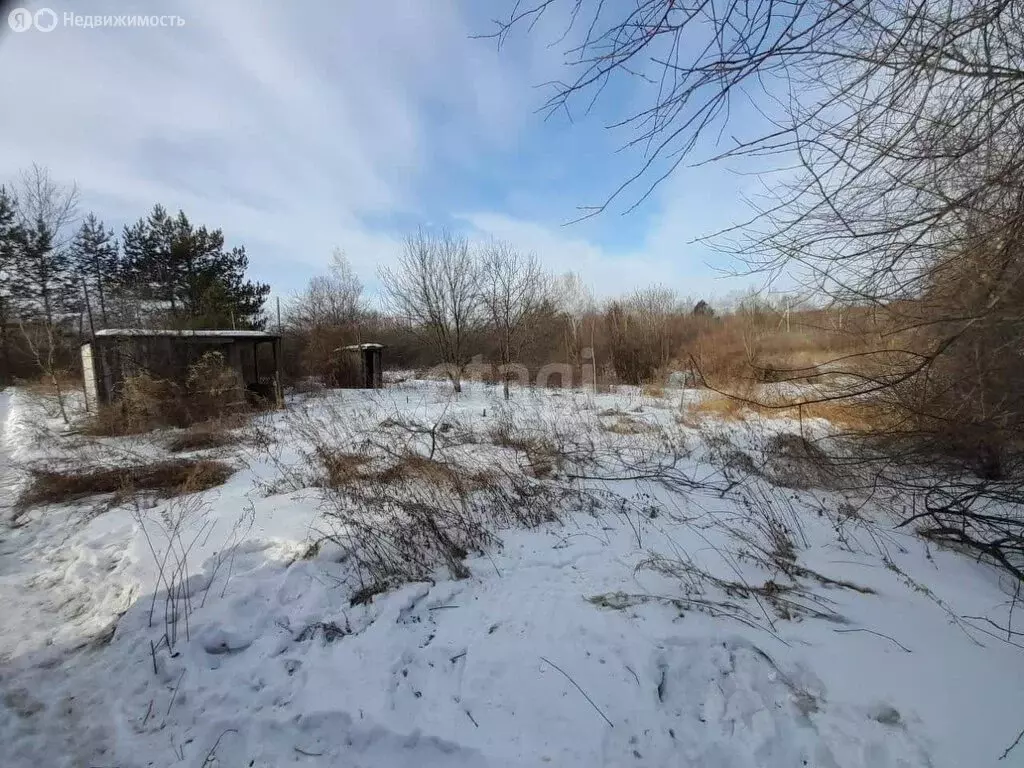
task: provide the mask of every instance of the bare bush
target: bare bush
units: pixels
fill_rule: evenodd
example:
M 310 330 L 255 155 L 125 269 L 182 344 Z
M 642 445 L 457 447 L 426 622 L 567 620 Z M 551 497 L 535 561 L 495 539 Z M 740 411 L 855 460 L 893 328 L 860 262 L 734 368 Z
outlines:
M 800 512 L 785 492 L 756 484 L 736 491 L 743 510 L 737 517 L 723 516 L 695 529 L 714 556 L 706 554 L 699 560 L 683 552 L 677 557 L 653 555 L 637 567 L 651 569 L 679 580 L 682 594 L 668 598 L 680 607 L 732 618 L 746 624 L 776 630 L 778 620 L 819 619 L 838 624 L 845 624 L 847 620 L 833 609 L 831 600 L 813 591 L 814 586 L 851 590 L 865 594 L 873 593 L 871 589 L 846 581 L 831 578 L 800 564 L 799 552 L 808 545 L 800 521 Z M 680 521 L 692 527 L 699 526 L 695 521 Z
M 237 414 L 232 416 L 222 417 L 212 421 L 199 422 L 171 438 L 167 444 L 167 450 L 172 453 L 177 453 L 206 450 L 234 445 L 239 442 L 241 438 L 236 431 L 248 422 L 247 416 Z
M 235 370 L 227 365 L 222 355 L 217 352 L 207 352 L 190 367 L 184 384 L 154 377 L 146 373 L 125 378 L 117 402 L 100 407 L 86 427 L 87 432 L 94 435 L 122 435 L 135 434 L 168 427 L 186 427 L 199 423 L 239 424 L 253 410 L 253 403 L 247 396 Z
M 481 300 L 481 274 L 479 262 L 474 256 L 467 240 L 448 233 L 433 235 L 421 231 L 416 235 L 408 237 L 395 269 L 382 268 L 380 277 L 385 294 L 395 314 L 410 323 L 410 328 L 432 346 L 456 392 L 461 392 L 461 382 L 471 356 L 470 341 L 481 329 L 485 317 Z
M 36 506 L 65 503 L 105 494 L 113 494 L 114 503 L 121 503 L 135 495 L 144 494 L 165 498 L 203 490 L 223 484 L 234 472 L 233 468 L 222 462 L 203 460 L 166 460 L 147 464 L 113 467 L 103 467 L 60 470 L 34 466 L 28 468 L 32 479 L 19 498 L 17 508 L 22 512 Z
M 225 563 L 227 567 L 220 595 L 224 596 L 230 581 L 236 553 L 254 524 L 255 512 L 251 504 L 237 518 L 213 560 L 208 574 L 202 574 L 193 554 L 197 545 L 208 540 L 213 533 L 216 523 L 210 519 L 210 503 L 196 492 L 202 490 L 200 479 L 193 477 L 182 486 L 182 494 L 155 511 L 135 502 L 134 518 L 144 536 L 157 573 L 157 581 L 153 588 L 148 617 L 149 627 L 160 626 L 163 630 L 158 642 L 149 641 L 154 673 L 158 672 L 157 654 L 163 650 L 173 657 L 180 637 L 190 641 L 190 614 L 204 604 Z M 209 653 L 228 652 L 229 648 L 216 646 L 206 648 Z
M 290 346 L 298 349 L 299 365 L 303 375 L 315 377 L 322 382 L 334 386 L 345 380 L 345 372 L 339 369 L 346 361 L 336 352 L 340 347 L 361 341 L 361 328 L 368 316 L 362 301 L 363 286 L 344 254 L 339 250 L 334 250 L 327 274 L 312 278 L 304 291 L 289 302 L 286 320 L 290 336 Z
M 332 429 L 321 432 L 305 424 L 304 433 L 312 439 L 312 452 L 321 462 L 324 499 L 322 507 L 323 535 L 341 547 L 353 562 L 362 586 L 431 578 L 437 566 L 444 566 L 453 578 L 465 578 L 469 572 L 463 561 L 470 552 L 482 552 L 498 543 L 497 530 L 515 525 L 529 526 L 556 519 L 561 493 L 521 473 L 516 466 L 475 465 L 462 448 L 473 439 L 469 431 L 451 424 L 442 431 L 440 422 L 429 424 L 393 421 L 355 431 L 355 452 L 341 454 L 331 451 Z M 388 432 L 404 433 L 405 440 L 391 440 Z
M 554 44 L 566 46 L 571 77 L 555 81 L 547 108 L 556 112 L 616 91 L 605 87 L 623 78 L 657 85 L 639 91 L 649 101 L 614 122 L 629 133 L 627 146 L 644 148 L 638 171 L 589 212 L 594 214 L 637 182 L 636 205 L 685 161 L 760 158 L 776 162 L 786 175 L 758 200 L 746 225 L 719 235 L 717 245 L 771 279 L 785 273 L 850 310 L 880 314 L 883 337 L 863 350 L 828 361 L 828 374 L 845 380 L 845 390 L 802 400 L 803 404 L 842 396 L 876 399 L 892 430 L 888 440 L 871 439 L 881 472 L 903 461 L 934 462 L 931 485 L 921 493 L 958 496 L 961 474 L 955 465 L 966 460 L 982 483 L 974 491 L 989 500 L 1024 499 L 1019 396 L 1024 378 L 1018 355 L 1024 328 L 1019 321 L 1024 197 L 1023 91 L 1024 31 L 1019 4 L 992 0 L 909 4 L 889 0 L 701 3 L 691 7 L 651 0 L 612 10 L 601 3 L 543 1 L 514 7 L 493 32 L 502 41 L 518 26 L 543 30 L 537 19 L 566 7 L 565 24 Z M 747 361 L 763 370 L 760 381 L 798 378 L 798 372 L 761 364 L 752 348 Z M 765 120 L 730 125 L 736 100 L 749 101 Z M 945 504 L 943 530 L 970 523 L 968 513 L 957 504 Z M 982 544 L 1016 550 L 1021 539 L 1005 530 Z M 727 129 L 732 140 L 723 148 L 716 139 Z M 693 154 L 714 146 L 703 158 Z
M 510 369 L 514 360 L 518 360 L 529 324 L 537 321 L 548 301 L 546 278 L 535 255 L 523 256 L 506 243 L 492 242 L 483 248 L 481 256 L 481 288 L 484 307 L 498 339 L 504 398 L 509 399 L 509 378 L 513 375 Z

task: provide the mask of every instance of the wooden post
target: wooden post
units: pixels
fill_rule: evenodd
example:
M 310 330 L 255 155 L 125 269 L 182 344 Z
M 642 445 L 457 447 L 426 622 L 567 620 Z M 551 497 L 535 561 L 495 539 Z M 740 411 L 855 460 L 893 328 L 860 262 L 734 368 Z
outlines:
M 283 393 L 281 388 L 279 364 L 280 358 L 279 350 L 280 338 L 271 340 L 274 369 L 274 383 L 276 404 L 278 408 L 283 406 Z

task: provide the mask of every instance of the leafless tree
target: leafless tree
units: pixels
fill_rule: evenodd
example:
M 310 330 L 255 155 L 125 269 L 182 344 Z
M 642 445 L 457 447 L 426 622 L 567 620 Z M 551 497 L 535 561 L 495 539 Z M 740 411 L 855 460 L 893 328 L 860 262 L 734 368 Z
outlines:
M 63 185 L 53 180 L 48 170 L 37 164 L 21 173 L 16 190 L 18 231 L 11 261 L 11 282 L 22 335 L 41 372 L 54 386 L 62 418 L 68 421 L 58 367 L 60 328 L 78 315 L 78 284 L 70 268 L 68 247 L 73 234 L 72 226 L 77 219 L 79 193 L 76 185 Z
M 382 268 L 379 273 L 385 296 L 391 310 L 433 347 L 457 393 L 462 391 L 461 379 L 470 360 L 469 341 L 480 332 L 486 319 L 482 301 L 480 263 L 474 256 L 467 239 L 446 232 L 439 234 L 427 233 L 422 230 L 406 239 L 403 251 L 395 268 Z
M 565 27 L 558 40 L 568 54 L 569 77 L 552 84 L 549 112 L 590 107 L 611 82 L 632 79 L 644 104 L 615 123 L 640 158 L 635 173 L 583 215 L 595 214 L 625 193 L 636 206 L 662 179 L 689 163 L 756 158 L 759 167 L 773 163 L 781 174 L 753 204 L 749 221 L 713 240 L 721 249 L 772 277 L 785 273 L 845 305 L 876 311 L 883 343 L 875 350 L 829 365 L 854 385 L 834 396 L 876 397 L 891 408 L 900 438 L 888 454 L 960 444 L 959 453 L 982 459 L 972 468 L 984 487 L 947 473 L 940 483 L 967 490 L 940 504 L 929 501 L 933 530 L 961 542 L 1020 556 L 1023 526 L 979 509 L 993 499 L 1024 498 L 1024 463 L 1018 459 L 1024 440 L 1024 367 L 1017 364 L 1024 336 L 1020 315 L 1024 262 L 1024 4 L 1007 0 L 693 0 L 643 0 L 620 6 L 593 0 L 539 0 L 516 3 L 492 33 L 502 41 L 519 27 L 540 30 L 539 17 L 561 15 Z M 994 523 L 984 534 L 977 515 Z
M 290 324 L 302 329 L 314 329 L 327 327 L 346 328 L 354 326 L 362 314 L 362 284 L 342 250 L 336 248 L 332 254 L 328 274 L 313 277 L 304 291 L 293 299 L 288 310 Z
M 362 284 L 345 255 L 339 248 L 332 253 L 328 274 L 313 277 L 304 291 L 290 301 L 287 308 L 287 325 L 301 354 L 302 367 L 306 372 L 337 384 L 341 371 L 341 360 L 335 350 L 346 344 L 359 341 L 361 324 L 366 312 L 362 300 Z
M 68 249 L 73 234 L 72 225 L 77 219 L 79 193 L 76 185 L 63 185 L 53 180 L 47 168 L 34 164 L 21 173 L 16 190 L 18 228 L 21 234 L 13 280 L 20 295 L 22 305 L 28 313 L 43 318 L 48 325 L 53 325 L 77 298 L 77 282 L 70 272 Z
M 509 243 L 497 241 L 486 245 L 480 250 L 481 294 L 484 308 L 498 336 L 503 372 L 503 389 L 505 400 L 509 399 L 509 367 L 515 357 L 519 355 L 527 326 L 546 305 L 548 297 L 546 276 L 534 254 L 525 255 L 518 252 Z
M 593 295 L 579 274 L 574 272 L 567 272 L 558 279 L 555 291 L 557 306 L 565 317 L 567 328 L 567 345 L 571 362 L 575 365 L 580 365 L 582 361 L 581 354 L 587 343 L 584 339 L 584 322 L 588 315 L 596 312 L 596 304 Z
M 664 368 L 671 360 L 674 352 L 672 324 L 683 312 L 677 292 L 667 287 L 658 285 L 636 291 L 627 301 L 627 306 L 638 318 L 642 331 L 649 336 L 651 342 L 657 351 L 658 366 Z

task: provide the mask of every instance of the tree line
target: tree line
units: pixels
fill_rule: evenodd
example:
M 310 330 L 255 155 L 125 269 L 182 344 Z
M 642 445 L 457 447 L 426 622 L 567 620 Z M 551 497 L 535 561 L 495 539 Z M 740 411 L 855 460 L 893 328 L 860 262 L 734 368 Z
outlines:
M 565 364 L 572 372 L 562 385 L 593 384 L 582 380 L 582 367 L 591 365 L 603 383 L 643 384 L 686 364 L 698 333 L 716 325 L 715 313 L 707 301 L 689 299 L 664 286 L 651 286 L 614 299 L 597 300 L 579 274 L 554 275 L 545 269 L 535 254 L 520 251 L 512 243 L 495 240 L 476 242 L 450 232 L 420 231 L 407 237 L 393 264 L 377 270 L 381 289 L 379 307 L 373 308 L 364 300 L 362 283 L 341 251 L 335 251 L 327 274 L 313 278 L 305 290 L 288 302 L 285 315 L 287 369 L 292 382 L 311 377 L 329 385 L 339 383 L 342 345 L 368 341 L 386 343 L 388 367 L 421 370 L 439 366 L 458 392 L 469 367 L 481 362 L 490 369 L 509 397 L 509 379 L 516 376 L 497 373 L 501 365 L 531 371 L 553 363 Z M 737 304 L 745 308 L 752 300 L 748 297 Z
M 174 215 L 157 203 L 149 213 L 117 234 L 94 213 L 81 214 L 78 186 L 57 183 L 46 168 L 34 165 L 9 183 L 0 185 L 0 385 L 22 376 L 54 375 L 56 368 L 73 368 L 76 345 L 95 330 L 110 327 L 193 329 L 218 327 L 261 328 L 265 322 L 262 311 L 270 286 L 247 279 L 248 257 L 243 246 L 227 248 L 222 230 L 195 224 L 181 211 Z

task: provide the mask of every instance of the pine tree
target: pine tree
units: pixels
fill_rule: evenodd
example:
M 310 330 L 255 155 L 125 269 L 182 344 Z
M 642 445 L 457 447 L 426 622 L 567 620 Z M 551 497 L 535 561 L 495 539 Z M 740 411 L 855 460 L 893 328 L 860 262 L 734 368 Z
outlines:
M 0 365 L 0 386 L 8 383 L 12 376 L 11 345 L 10 327 L 14 320 L 14 296 L 12 287 L 15 250 L 20 238 L 16 217 L 16 201 L 4 186 L 0 186 Z
M 165 209 L 157 204 L 147 218 L 141 219 L 135 224 L 124 228 L 122 238 L 123 258 L 118 282 L 120 287 L 131 293 L 137 301 L 146 303 L 165 302 L 173 315 L 176 309 L 173 287 L 175 282 L 171 275 L 171 253 L 167 244 L 171 238 L 172 223 Z
M 132 287 L 141 299 L 162 304 L 172 323 L 188 327 L 258 327 L 261 323 L 260 314 L 270 286 L 245 279 L 248 260 L 243 247 L 225 251 L 223 231 L 194 226 L 182 211 L 172 218 L 161 205 L 156 205 L 148 217 L 125 229 L 123 236 L 123 282 Z
M 56 232 L 41 216 L 20 226 L 15 243 L 11 286 L 14 293 L 23 305 L 25 318 L 45 322 L 49 328 L 60 322 L 64 316 L 77 310 L 78 293 L 74 276 L 71 270 L 70 254 L 67 249 L 55 246 Z
M 98 302 L 99 317 L 103 325 L 107 325 L 107 297 L 118 275 L 120 265 L 118 247 L 113 230 L 107 230 L 102 222 L 91 212 L 83 222 L 72 242 L 70 256 L 71 264 L 81 277 L 89 292 L 90 302 Z

